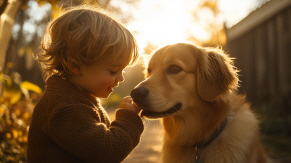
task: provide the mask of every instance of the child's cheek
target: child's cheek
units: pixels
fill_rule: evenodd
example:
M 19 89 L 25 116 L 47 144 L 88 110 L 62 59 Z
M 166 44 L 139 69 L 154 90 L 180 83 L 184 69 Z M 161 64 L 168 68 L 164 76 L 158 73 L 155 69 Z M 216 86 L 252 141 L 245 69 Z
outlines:
M 109 78 L 105 78 L 102 83 L 103 86 L 107 88 L 110 87 L 115 86 L 118 84 L 116 83 L 115 82 L 115 78 L 111 77 Z

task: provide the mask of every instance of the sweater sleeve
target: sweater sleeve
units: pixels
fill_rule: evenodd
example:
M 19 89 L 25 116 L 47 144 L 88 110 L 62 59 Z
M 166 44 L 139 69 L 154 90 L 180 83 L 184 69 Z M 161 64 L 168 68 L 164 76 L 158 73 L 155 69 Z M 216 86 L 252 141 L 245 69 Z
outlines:
M 143 132 L 143 123 L 138 115 L 130 111 L 123 109 L 117 110 L 116 115 L 116 120 L 112 122 L 110 126 L 108 127 L 100 121 L 96 112 L 84 105 L 83 107 L 69 106 L 55 109 L 52 113 L 43 127 L 48 136 L 57 144 L 74 155 L 87 162 L 120 162 L 125 159 L 130 152 L 136 147 L 139 142 L 141 133 Z

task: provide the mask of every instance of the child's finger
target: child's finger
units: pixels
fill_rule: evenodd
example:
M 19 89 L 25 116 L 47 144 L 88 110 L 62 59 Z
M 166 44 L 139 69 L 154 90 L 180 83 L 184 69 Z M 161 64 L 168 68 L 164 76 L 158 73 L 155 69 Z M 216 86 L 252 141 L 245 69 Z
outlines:
M 132 103 L 133 100 L 132 99 L 130 96 L 126 96 L 128 97 L 124 97 L 121 102 Z

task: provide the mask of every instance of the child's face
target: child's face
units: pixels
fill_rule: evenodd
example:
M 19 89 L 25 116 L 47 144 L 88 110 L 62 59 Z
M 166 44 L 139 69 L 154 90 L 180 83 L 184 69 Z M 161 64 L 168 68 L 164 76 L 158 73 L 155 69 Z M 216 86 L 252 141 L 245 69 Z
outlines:
M 97 97 L 103 98 L 107 98 L 113 91 L 113 87 L 118 87 L 119 83 L 123 81 L 124 80 L 123 73 L 124 68 L 129 64 L 127 63 L 123 63 L 119 65 L 110 65 L 102 64 L 98 63 L 100 64 L 85 65 L 81 65 L 80 68 L 80 75 L 76 76 L 77 80 L 76 79 L 74 84 L 79 88 Z

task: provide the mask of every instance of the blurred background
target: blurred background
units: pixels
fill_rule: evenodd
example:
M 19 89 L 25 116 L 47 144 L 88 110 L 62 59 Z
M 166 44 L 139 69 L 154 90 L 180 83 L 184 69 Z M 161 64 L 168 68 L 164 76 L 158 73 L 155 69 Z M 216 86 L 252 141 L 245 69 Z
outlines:
M 138 64 L 125 70 L 125 81 L 112 93 L 108 99 L 103 99 L 103 106 L 110 112 L 115 110 L 124 96 L 128 96 L 133 88 L 144 79 L 144 61 L 158 48 L 165 45 L 181 42 L 185 42 L 207 47 L 220 47 L 231 56 L 236 58 L 235 63 L 240 71 L 240 93 L 246 93 L 248 101 L 251 103 L 261 122 L 261 129 L 264 146 L 271 157 L 283 163 L 291 162 L 291 59 L 291 0 L 178 0 L 87 0 L 86 3 L 97 4 L 107 9 L 133 33 L 137 40 L 142 57 Z M 40 51 L 40 42 L 47 24 L 58 13 L 61 8 L 78 5 L 86 1 L 80 0 L 0 0 L 0 124 L 0 162 L 26 162 L 27 131 L 30 123 L 34 105 L 42 95 L 45 87 L 41 72 L 37 63 L 32 56 Z

